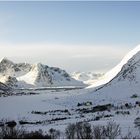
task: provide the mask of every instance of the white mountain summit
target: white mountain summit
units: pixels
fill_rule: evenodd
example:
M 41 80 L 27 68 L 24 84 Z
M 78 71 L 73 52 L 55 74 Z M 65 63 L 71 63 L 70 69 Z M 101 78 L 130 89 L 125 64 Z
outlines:
M 68 73 L 67 73 L 63 70 L 59 68 L 51 67 L 44 65 L 40 63 L 35 64 L 21 63 L 14 63 L 6 58 L 2 58 L 0 62 L 0 82 L 1 82 L 9 86 L 20 88 L 24 88 L 41 87 L 60 86 L 84 86 L 83 82 L 78 81 L 70 77 Z

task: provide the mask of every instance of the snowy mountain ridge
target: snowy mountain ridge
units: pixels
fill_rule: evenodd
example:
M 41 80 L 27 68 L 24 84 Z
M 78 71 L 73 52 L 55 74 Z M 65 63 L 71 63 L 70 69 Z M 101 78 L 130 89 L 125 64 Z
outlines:
M 72 78 L 71 78 L 67 72 L 59 68 L 51 67 L 44 65 L 40 63 L 35 64 L 21 63 L 14 63 L 6 58 L 2 58 L 0 62 L 0 82 L 12 87 L 23 88 L 43 87 L 56 86 L 85 86 L 83 83 Z
M 118 65 L 104 76 L 109 76 L 91 86 L 90 86 L 87 88 L 91 90 L 90 93 L 98 94 L 101 96 L 97 98 L 101 98 L 107 100 L 108 98 L 111 100 L 117 99 L 121 100 L 124 98 L 129 98 L 134 95 L 140 96 L 140 92 L 139 94 L 140 88 L 140 46 L 139 44 L 134 50 L 130 51 Z
M 101 86 L 108 83 L 109 82 L 118 75 L 119 72 L 121 71 L 125 64 L 129 65 L 130 65 L 130 63 L 132 63 L 133 62 L 129 62 L 129 64 L 127 64 L 127 62 L 131 59 L 136 59 L 134 60 L 135 62 L 140 60 L 140 53 L 139 55 L 140 51 L 140 45 L 137 46 L 137 47 L 132 50 L 125 56 L 124 57 L 121 62 L 108 72 L 101 78 L 102 79 L 96 82 L 92 85 L 87 88 L 89 88 Z M 137 57 L 135 56 L 136 54 L 137 56 Z
M 31 65 L 27 63 L 19 63 L 17 64 L 13 62 L 5 57 L 1 59 L 0 62 L 0 76 L 10 76 L 14 77 L 12 76 L 16 77 L 21 76 L 30 71 L 31 67 Z

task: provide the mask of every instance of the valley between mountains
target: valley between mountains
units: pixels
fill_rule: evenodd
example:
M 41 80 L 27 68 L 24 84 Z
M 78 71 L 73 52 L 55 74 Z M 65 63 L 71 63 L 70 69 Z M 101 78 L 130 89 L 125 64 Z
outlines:
M 64 70 L 54 67 L 50 67 L 46 65 L 40 63 L 36 64 L 20 63 L 15 63 L 4 57 L 0 62 L 0 113 L 1 111 L 0 119 L 14 120 L 20 125 L 25 127 L 29 130 L 36 130 L 41 129 L 45 131 L 53 128 L 58 130 L 63 133 L 68 124 L 72 123 L 81 122 L 85 121 L 95 125 L 106 125 L 109 121 L 113 121 L 120 125 L 122 135 L 117 137 L 121 139 L 121 136 L 125 136 L 129 130 L 135 136 L 139 134 L 138 127 L 140 124 L 140 46 L 138 46 L 129 52 L 117 66 L 105 74 L 96 74 L 91 72 L 85 73 L 87 72 L 77 72 L 69 74 Z

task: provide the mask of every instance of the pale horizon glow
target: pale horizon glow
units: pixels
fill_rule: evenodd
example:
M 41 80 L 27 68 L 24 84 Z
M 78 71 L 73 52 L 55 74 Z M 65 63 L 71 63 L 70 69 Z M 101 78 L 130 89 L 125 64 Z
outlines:
M 63 1 L 20 1 L 22 2 L 14 1 L 0 1 L 0 58 L 5 57 L 9 58 L 11 61 L 18 62 L 36 63 L 40 62 L 47 65 L 61 68 L 69 72 L 79 71 L 84 72 L 88 71 L 101 72 L 106 72 L 116 66 L 129 51 L 133 49 L 136 45 L 140 44 L 140 27 L 139 29 L 140 21 L 140 2 L 136 1 L 135 2 L 129 1 L 114 1 L 116 2 L 110 1 Z
M 5 57 L 16 63 L 20 62 L 35 63 L 42 63 L 50 66 L 59 67 L 69 72 L 80 71 L 87 71 L 102 72 L 106 72 L 115 66 L 123 57 L 123 56 L 130 50 L 125 47 L 109 46 L 103 46 L 95 45 L 91 46 L 79 45 L 57 44 L 42 43 L 36 44 L 31 43 L 27 44 L 14 44 L 2 43 L 4 44 L 0 44 L 0 56 L 1 58 Z M 80 68 L 79 70 L 78 68 L 78 64 Z M 88 71 L 87 69 L 88 66 Z

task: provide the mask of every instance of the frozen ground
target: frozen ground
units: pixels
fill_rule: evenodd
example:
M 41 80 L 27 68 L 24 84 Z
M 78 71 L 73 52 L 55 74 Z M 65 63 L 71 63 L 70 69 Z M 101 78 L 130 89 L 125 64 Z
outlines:
M 121 126 L 123 134 L 126 134 L 130 129 L 132 133 L 137 133 L 134 123 L 135 118 L 139 117 L 140 113 L 139 112 L 140 107 L 137 105 L 135 105 L 135 101 L 140 100 L 140 97 L 134 98 L 126 96 L 122 98 L 119 96 L 113 99 L 113 97 L 106 95 L 101 95 L 97 92 L 93 93 L 91 89 L 78 89 L 80 90 L 57 91 L 43 90 L 34 92 L 39 92 L 39 94 L 33 95 L 12 96 L 4 97 L 0 97 L 0 113 L 1 111 L 0 119 L 12 120 L 30 122 L 24 125 L 27 129 L 32 130 L 41 128 L 46 131 L 51 128 L 58 129 L 63 132 L 66 126 L 71 123 L 82 121 L 87 121 L 93 124 L 98 124 L 105 125 L 108 121 L 113 120 Z M 114 106 L 109 109 L 102 111 L 98 110 L 98 111 L 93 110 L 93 107 L 100 105 L 105 105 L 110 104 Z M 80 103 L 85 103 L 89 101 L 93 103 L 90 105 L 86 105 L 76 106 Z M 125 107 L 125 103 L 131 104 L 133 106 L 130 108 Z M 125 114 L 128 110 L 130 114 Z M 117 110 L 121 113 L 116 114 Z M 98 116 L 100 120 L 96 120 Z

